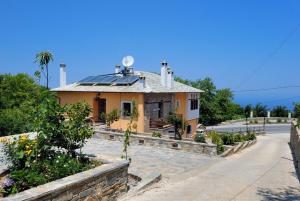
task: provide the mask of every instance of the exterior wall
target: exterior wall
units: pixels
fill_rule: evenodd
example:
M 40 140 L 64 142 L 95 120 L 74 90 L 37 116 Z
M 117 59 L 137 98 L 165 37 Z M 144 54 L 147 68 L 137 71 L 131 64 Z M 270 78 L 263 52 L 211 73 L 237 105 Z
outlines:
M 199 94 L 195 93 L 187 93 L 187 100 L 186 98 L 187 103 L 186 112 L 187 110 L 186 114 L 186 118 L 187 120 L 191 120 L 194 119 L 199 118 Z M 198 101 L 198 109 L 195 110 L 191 110 L 191 102 L 190 100 L 192 99 L 192 95 L 197 97 Z
M 129 162 L 125 161 L 116 162 L 108 164 L 104 164 L 98 167 L 73 175 L 30 189 L 9 197 L 3 198 L 0 200 L 6 201 L 10 201 L 14 200 L 23 201 L 27 200 L 36 201 L 55 201 L 62 200 L 66 201 L 81 200 L 117 200 L 118 197 L 126 192 L 128 188 L 127 184 L 128 180 L 128 170 Z
M 195 110 L 198 114 L 196 118 L 187 120 L 188 112 L 188 108 L 190 108 L 190 104 L 188 98 L 188 93 L 176 93 L 175 96 L 175 105 L 176 109 L 175 110 L 177 114 L 182 114 L 184 118 L 184 121 L 186 121 L 187 125 L 191 125 L 191 134 L 189 134 L 185 133 L 183 137 L 190 138 L 188 137 L 193 137 L 196 133 L 198 123 L 199 111 L 200 110 Z M 176 107 L 177 101 L 179 101 L 179 107 Z
M 195 133 L 196 134 L 198 122 L 198 117 L 197 119 L 189 120 L 186 121 L 187 126 L 188 125 L 191 125 L 191 133 L 189 134 L 185 133 L 185 137 L 189 138 L 190 137 L 194 137 Z
M 130 101 L 135 100 L 137 108 L 139 113 L 139 117 L 136 123 L 137 127 L 137 132 L 144 132 L 144 94 L 140 93 L 106 93 L 86 92 L 57 92 L 60 99 L 60 104 L 74 103 L 84 101 L 88 103 L 93 109 L 93 113 L 91 115 L 94 119 L 98 119 L 98 104 L 95 98 L 97 97 L 106 99 L 106 113 L 108 113 L 115 109 L 121 112 L 121 105 L 122 101 Z M 114 122 L 110 127 L 114 129 L 126 130 L 127 126 L 129 122 L 129 118 L 121 115 L 119 121 Z
M 73 104 L 79 102 L 84 102 L 88 103 L 93 110 L 91 114 L 89 115 L 93 116 L 93 118 L 97 119 L 98 117 L 95 111 L 97 111 L 97 108 L 94 108 L 99 106 L 95 105 L 95 100 L 97 93 L 93 92 L 57 92 L 60 102 L 60 104 L 64 105 L 67 104 Z

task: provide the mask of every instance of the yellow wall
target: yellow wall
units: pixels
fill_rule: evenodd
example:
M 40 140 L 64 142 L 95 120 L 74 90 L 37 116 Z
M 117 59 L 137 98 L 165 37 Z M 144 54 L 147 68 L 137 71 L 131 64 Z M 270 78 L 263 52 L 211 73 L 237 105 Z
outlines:
M 176 112 L 177 114 L 181 114 L 183 115 L 183 119 L 186 123 L 186 125 L 191 125 L 192 129 L 191 134 L 194 135 L 196 134 L 197 127 L 198 123 L 198 119 L 194 119 L 186 121 L 185 118 L 186 118 L 187 110 L 186 112 L 187 106 L 187 93 L 176 93 L 175 96 L 175 107 L 176 105 L 176 100 L 178 100 L 180 101 L 180 105 L 177 109 L 176 107 Z M 186 134 L 185 132 L 184 137 L 187 137 L 187 133 Z
M 188 125 L 191 125 L 191 130 L 192 128 L 191 133 L 192 134 L 188 134 L 193 138 L 195 136 L 197 128 L 198 123 L 198 119 L 194 119 L 186 121 L 187 126 Z M 185 132 L 185 137 L 188 137 L 186 133 Z
M 144 132 L 144 94 L 140 93 L 100 93 L 100 98 L 106 98 L 106 112 L 108 113 L 115 109 L 121 112 L 121 101 L 131 101 L 135 99 L 139 114 L 139 117 L 136 123 L 137 127 L 137 132 Z M 94 119 L 98 119 L 98 105 L 95 99 L 98 93 L 96 92 L 57 92 L 60 99 L 60 103 L 63 104 L 70 103 L 74 103 L 84 101 L 88 103 L 93 109 L 92 115 Z M 176 114 L 182 114 L 184 121 L 186 116 L 187 97 L 187 93 L 175 93 L 175 105 L 177 100 L 181 101 L 180 102 L 180 106 L 176 110 Z M 130 119 L 121 117 L 119 121 L 114 122 L 111 126 L 111 128 L 118 129 L 126 130 L 129 120 Z M 186 121 L 186 123 L 192 126 L 192 135 L 196 134 L 197 125 L 198 123 L 198 119 L 194 119 L 192 120 Z
M 144 132 L 144 95 L 141 93 L 101 93 L 98 97 L 106 99 L 106 112 L 108 113 L 115 109 L 121 112 L 121 101 L 131 101 L 135 99 L 139 114 L 139 117 L 136 123 L 137 127 L 137 132 Z M 98 93 L 94 92 L 57 92 L 60 99 L 60 104 L 74 103 L 84 101 L 88 103 L 93 109 L 93 113 L 91 115 L 95 118 L 93 119 L 98 119 L 98 105 L 95 99 Z M 129 120 L 130 119 L 126 118 L 120 117 L 120 120 L 115 122 L 111 125 L 111 128 L 118 129 L 126 130 Z
M 185 117 L 186 113 L 186 104 L 187 104 L 186 100 L 187 94 L 185 93 L 176 93 L 175 96 L 175 113 L 180 114 L 184 115 L 182 116 Z M 177 106 L 176 108 L 176 102 L 178 99 L 180 103 L 178 108 Z

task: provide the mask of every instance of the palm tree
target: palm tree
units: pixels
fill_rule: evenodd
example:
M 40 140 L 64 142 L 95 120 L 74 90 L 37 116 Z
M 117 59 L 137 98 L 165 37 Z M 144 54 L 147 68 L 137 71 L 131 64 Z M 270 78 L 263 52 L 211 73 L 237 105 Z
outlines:
M 41 52 L 37 54 L 36 53 L 35 61 L 37 64 L 38 62 L 41 68 L 41 72 L 43 72 L 43 73 L 46 78 L 46 86 L 48 90 L 49 88 L 49 84 L 48 67 L 48 63 L 49 65 L 50 61 L 53 61 L 53 56 L 51 52 L 47 51 L 43 51 Z M 46 73 L 43 71 L 46 70 Z

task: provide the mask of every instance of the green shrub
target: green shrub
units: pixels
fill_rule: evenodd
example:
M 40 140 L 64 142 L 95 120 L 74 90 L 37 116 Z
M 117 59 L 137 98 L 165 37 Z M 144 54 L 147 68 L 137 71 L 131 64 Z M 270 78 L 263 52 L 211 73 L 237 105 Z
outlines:
M 255 119 L 254 122 L 254 124 L 258 124 L 258 120 Z
M 217 154 L 220 154 L 224 152 L 224 145 L 222 140 L 219 134 L 215 131 L 212 131 L 208 133 L 208 137 L 210 137 L 212 141 L 212 143 L 217 145 Z
M 152 137 L 156 137 L 161 138 L 161 133 L 156 131 L 155 130 L 152 134 Z
M 205 138 L 203 134 L 197 133 L 194 139 L 195 142 L 203 143 L 207 143 L 206 142 Z
M 282 119 L 278 118 L 280 119 L 277 119 L 277 123 L 282 123 Z
M 254 132 L 248 132 L 247 134 L 243 136 L 243 137 L 245 141 L 254 140 L 256 139 L 256 136 Z
M 234 134 L 227 133 L 225 134 L 220 135 L 221 138 L 225 146 L 226 145 L 234 145 Z
M 234 137 L 234 142 L 240 142 L 244 141 L 243 136 L 240 134 L 235 134 Z
M 86 120 L 91 111 L 90 107 L 85 103 L 80 103 L 64 106 L 60 106 L 56 100 L 45 98 L 45 102 L 39 106 L 35 116 L 34 126 L 38 136 L 34 139 L 30 139 L 28 135 L 23 135 L 12 140 L 3 139 L 2 142 L 4 143 L 3 150 L 5 155 L 4 160 L 8 161 L 10 173 L 7 180 L 1 190 L 5 196 L 7 195 L 19 192 L 35 186 L 39 185 L 73 174 L 86 170 L 96 165 L 81 153 L 81 149 L 85 144 L 87 139 L 91 137 L 93 133 L 91 128 Z M 79 153 L 75 150 L 79 149 Z

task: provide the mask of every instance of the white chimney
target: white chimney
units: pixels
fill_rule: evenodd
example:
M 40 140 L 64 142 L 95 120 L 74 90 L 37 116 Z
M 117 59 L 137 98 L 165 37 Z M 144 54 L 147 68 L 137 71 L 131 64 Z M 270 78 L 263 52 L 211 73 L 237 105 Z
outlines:
M 66 64 L 60 64 L 60 87 L 62 87 L 66 86 Z
M 168 67 L 167 74 L 167 88 L 173 88 L 174 84 L 174 82 L 173 71 L 169 68 Z
M 161 63 L 161 85 L 166 86 L 167 86 L 167 66 L 168 66 L 167 62 L 163 61 Z
M 121 69 L 120 70 L 121 66 L 120 65 L 116 65 L 115 68 L 115 72 L 116 74 L 120 73 Z
M 139 78 L 139 86 L 140 90 L 146 89 L 145 88 L 145 76 L 141 75 Z

